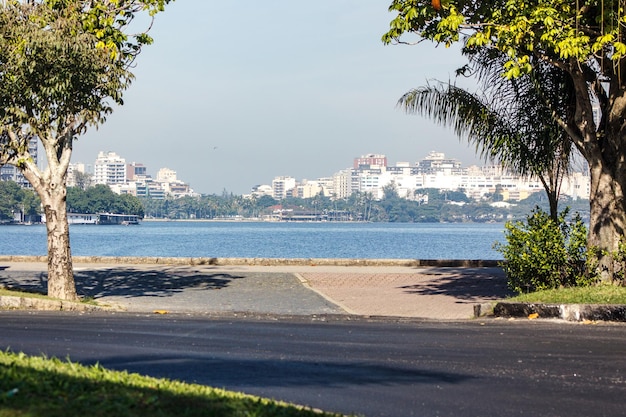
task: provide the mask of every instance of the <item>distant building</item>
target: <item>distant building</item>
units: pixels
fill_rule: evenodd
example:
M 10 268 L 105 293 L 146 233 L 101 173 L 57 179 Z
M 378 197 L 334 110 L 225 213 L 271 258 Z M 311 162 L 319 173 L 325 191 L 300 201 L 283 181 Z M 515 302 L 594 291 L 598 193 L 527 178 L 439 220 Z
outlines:
M 89 186 L 93 180 L 93 169 L 91 165 L 87 165 L 83 163 L 76 163 L 74 164 L 69 164 L 67 174 L 67 178 L 66 183 L 68 187 L 83 186 Z M 87 179 L 87 184 L 79 184 L 79 180 L 81 176 L 85 179 Z
M 157 173 L 156 180 L 162 182 L 173 182 L 177 181 L 177 172 L 171 169 L 167 168 L 161 168 Z
M 449 175 L 455 175 L 462 174 L 463 170 L 461 166 L 462 165 L 459 160 L 451 158 L 446 158 L 444 153 L 432 151 L 424 159 L 416 163 L 416 173 L 425 175 L 443 172 Z
M 294 197 L 303 198 L 312 198 L 318 195 L 323 193 L 323 189 L 321 185 L 317 181 L 313 181 L 303 180 L 302 184 L 296 185 L 295 190 Z
M 387 159 L 385 155 L 375 154 L 368 154 L 354 159 L 353 169 L 359 169 L 364 168 L 368 169 L 371 167 L 387 167 Z
M 251 195 L 257 197 L 268 196 L 273 197 L 273 190 L 271 186 L 269 185 L 257 185 L 253 187 L 252 186 Z
M 113 185 L 126 183 L 127 178 L 126 175 L 126 160 L 113 152 L 104 152 L 100 151 L 94 165 L 94 183 L 97 184 Z
M 423 190 L 431 188 L 446 191 L 463 191 L 470 199 L 479 200 L 497 192 L 506 201 L 518 201 L 526 198 L 533 193 L 543 191 L 542 183 L 537 179 L 516 175 L 497 165 L 463 167 L 459 160 L 446 157 L 444 153 L 432 151 L 423 159 L 413 164 L 406 162 L 399 162 L 389 167 L 386 155 L 376 154 L 367 154 L 354 159 L 352 168 L 344 169 L 327 178 L 320 178 L 314 181 L 306 180 L 299 182 L 291 177 L 276 177 L 272 184 L 273 198 L 280 199 L 290 195 L 307 198 L 320 194 L 336 199 L 344 199 L 357 192 L 370 194 L 374 199 L 383 199 L 385 187 L 393 183 L 399 197 L 427 203 L 426 194 Z M 588 199 L 590 186 L 588 173 L 577 172 L 570 175 L 564 179 L 561 191 L 563 195 L 579 198 Z
M 32 188 L 32 186 L 29 182 L 23 175 L 19 169 L 13 165 L 8 164 L 0 166 L 0 181 L 12 181 L 17 183 L 23 188 Z M 33 160 L 36 165 L 38 161 L 38 138 L 32 138 L 29 142 L 28 151 Z
M 273 198 L 280 200 L 292 195 L 292 190 L 296 187 L 296 182 L 295 178 L 282 176 L 283 177 L 276 177 L 272 182 Z
M 146 166 L 142 163 L 132 162 L 126 166 L 126 177 L 127 181 L 135 181 L 140 179 L 144 179 L 149 177 Z

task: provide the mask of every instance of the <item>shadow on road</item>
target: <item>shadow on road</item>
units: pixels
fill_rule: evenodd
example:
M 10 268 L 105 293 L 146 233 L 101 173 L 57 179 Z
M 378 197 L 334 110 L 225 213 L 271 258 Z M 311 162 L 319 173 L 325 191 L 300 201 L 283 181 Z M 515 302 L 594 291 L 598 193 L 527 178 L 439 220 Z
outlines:
M 484 269 L 470 269 L 466 268 L 458 269 L 447 269 L 439 271 L 436 269 L 426 275 L 432 275 L 432 278 L 415 285 L 405 286 L 401 287 L 407 293 L 421 295 L 446 295 L 468 302 L 480 300 L 500 300 L 514 294 L 508 289 L 507 280 L 502 270 L 493 268 Z
M 144 269 L 132 267 L 117 267 L 102 269 L 75 271 L 75 279 L 78 295 L 96 298 L 108 296 L 123 296 L 128 298 L 141 297 L 169 297 L 188 289 L 209 290 L 217 290 L 225 288 L 230 284 L 232 280 L 243 278 L 243 276 L 197 270 L 192 267 L 165 267 L 161 266 L 157 269 Z M 24 291 L 45 293 L 47 289 L 47 272 L 24 271 L 12 272 L 5 270 L 0 273 L 0 287 L 23 290 Z
M 421 384 L 457 384 L 473 378 L 471 375 L 422 369 L 411 369 L 374 364 L 342 362 L 318 362 L 271 359 L 203 358 L 197 357 L 135 356 L 99 360 L 100 364 L 110 369 L 125 370 L 158 377 L 180 380 L 236 390 L 251 387 L 284 387 L 307 386 L 340 387 L 345 386 L 371 384 L 376 385 Z
M 81 295 L 97 298 L 108 296 L 123 296 L 128 298 L 139 297 L 168 297 L 187 289 L 210 290 L 219 290 L 227 287 L 232 280 L 244 277 L 221 273 L 209 273 L 188 267 L 160 267 L 156 269 L 140 269 L 125 267 L 121 268 L 102 269 L 94 271 L 79 271 L 75 273 L 75 279 L 78 291 Z

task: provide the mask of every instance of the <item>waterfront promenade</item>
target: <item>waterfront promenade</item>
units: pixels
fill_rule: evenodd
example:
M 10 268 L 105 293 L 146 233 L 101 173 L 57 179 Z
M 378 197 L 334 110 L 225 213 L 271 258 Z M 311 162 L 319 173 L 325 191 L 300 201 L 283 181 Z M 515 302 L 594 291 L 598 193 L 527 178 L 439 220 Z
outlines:
M 275 261 L 270 265 L 251 262 L 219 262 L 197 265 L 178 263 L 133 262 L 99 258 L 94 261 L 78 258 L 74 265 L 77 288 L 81 295 L 91 297 L 101 303 L 118 305 L 130 312 L 151 313 L 156 311 L 169 313 L 214 314 L 338 315 L 379 316 L 451 320 L 468 319 L 474 317 L 474 306 L 487 304 L 505 298 L 508 293 L 503 272 L 499 267 L 447 266 L 454 263 L 438 262 L 439 266 L 418 266 L 398 262 L 334 265 L 329 262 L 317 265 L 314 261 L 284 262 Z M 40 290 L 45 288 L 46 264 L 38 259 L 23 258 L 17 261 L 13 258 L 0 260 L 0 286 Z

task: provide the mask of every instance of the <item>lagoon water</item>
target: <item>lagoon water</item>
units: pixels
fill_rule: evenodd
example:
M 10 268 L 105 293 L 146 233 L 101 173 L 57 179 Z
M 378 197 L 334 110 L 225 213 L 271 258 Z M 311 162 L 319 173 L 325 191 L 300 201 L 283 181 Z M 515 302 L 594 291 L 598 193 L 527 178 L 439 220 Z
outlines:
M 501 254 L 493 250 L 492 246 L 495 241 L 504 242 L 504 224 L 423 224 L 369 223 L 280 223 L 258 222 L 194 222 L 174 221 L 170 222 L 143 222 L 139 225 L 125 226 L 71 225 L 72 254 L 79 256 L 193 257 L 256 258 L 332 258 L 379 259 L 502 259 Z M 44 225 L 25 226 L 0 226 L 0 255 L 46 255 L 46 234 Z

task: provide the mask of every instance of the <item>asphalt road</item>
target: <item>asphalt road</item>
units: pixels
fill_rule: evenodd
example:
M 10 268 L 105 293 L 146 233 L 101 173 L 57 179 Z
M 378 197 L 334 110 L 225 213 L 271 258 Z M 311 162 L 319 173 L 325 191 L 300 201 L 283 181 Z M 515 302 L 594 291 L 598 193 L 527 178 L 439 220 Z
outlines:
M 587 325 L 545 321 L 509 321 L 492 319 L 459 322 L 350 318 L 338 316 L 293 316 L 86 314 L 0 311 L 0 348 L 35 354 L 63 357 L 89 364 L 97 362 L 106 367 L 206 384 L 344 413 L 356 413 L 366 416 L 626 416 L 623 402 L 626 397 L 626 326 L 611 324 Z

